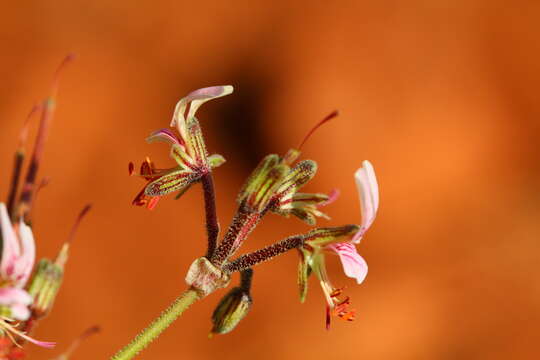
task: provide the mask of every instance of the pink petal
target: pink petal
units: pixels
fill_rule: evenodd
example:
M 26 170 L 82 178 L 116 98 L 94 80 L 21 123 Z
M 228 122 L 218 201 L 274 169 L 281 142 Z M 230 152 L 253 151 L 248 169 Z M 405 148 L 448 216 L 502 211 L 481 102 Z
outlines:
M 373 167 L 370 162 L 366 160 L 361 164 L 364 165 L 355 172 L 355 180 L 359 194 L 361 207 L 361 230 L 353 237 L 353 242 L 359 243 L 363 235 L 369 228 L 372 224 L 376 216 L 379 205 L 379 194 L 377 181 Z
M 184 142 L 174 134 L 171 130 L 167 129 L 161 129 L 152 133 L 146 140 L 149 143 L 155 142 L 160 140 L 168 142 L 172 144 L 176 144 L 180 145 Z
M 329 205 L 337 200 L 340 195 L 340 190 L 336 188 L 334 189 L 332 189 L 328 195 L 328 200 L 327 200 L 316 207 L 320 207 Z
M 6 207 L 4 203 L 0 203 L 0 224 L 3 244 L 2 249 L 2 258 L 0 262 L 0 271 L 5 277 L 13 271 L 14 263 L 15 259 L 20 255 L 20 249 L 16 234 L 11 224 L 10 218 L 7 211 Z
M 11 287 L 0 288 L 0 305 L 10 306 L 17 303 L 25 305 L 30 305 L 32 302 L 32 298 L 27 291 L 19 288 Z
M 28 317 L 29 319 L 31 313 L 27 306 L 26 306 L 22 304 L 15 304 L 10 307 L 11 311 L 11 318 L 22 321 L 28 320 Z
M 186 133 L 185 126 L 185 121 L 195 115 L 198 108 L 204 103 L 209 100 L 221 97 L 229 94 L 233 92 L 233 87 L 229 85 L 224 86 L 216 86 L 203 88 L 193 91 L 179 101 L 176 106 L 170 126 L 177 126 L 177 127 L 182 138 L 185 138 Z M 187 106 L 191 101 L 191 103 L 187 117 L 185 113 Z
M 358 284 L 362 283 L 367 275 L 368 269 L 367 263 L 365 261 L 358 253 L 354 244 L 350 243 L 338 243 L 336 244 L 328 245 L 327 248 L 336 252 L 339 256 L 342 263 L 343 267 L 345 273 L 348 277 L 355 278 Z
M 33 235 L 31 228 L 27 225 L 21 220 L 19 224 L 19 233 L 22 247 L 20 256 L 16 261 L 14 274 L 19 286 L 24 286 L 30 275 L 32 271 L 35 259 L 35 243 Z

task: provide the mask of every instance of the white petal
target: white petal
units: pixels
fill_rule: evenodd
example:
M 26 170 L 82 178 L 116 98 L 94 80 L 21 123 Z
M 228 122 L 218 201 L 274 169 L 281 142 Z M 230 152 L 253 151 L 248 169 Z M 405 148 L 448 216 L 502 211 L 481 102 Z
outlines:
M 10 307 L 11 311 L 11 317 L 14 319 L 23 321 L 27 320 L 30 316 L 30 311 L 27 306 L 26 306 L 22 304 L 15 304 Z
M 0 203 L 0 223 L 2 238 L 2 258 L 0 264 L 0 272 L 6 276 L 13 268 L 14 264 L 14 260 L 18 257 L 20 253 L 20 249 L 17 237 L 11 223 L 6 207 L 4 203 Z
M 363 235 L 374 221 L 379 205 L 379 193 L 377 181 L 373 167 L 369 161 L 365 160 L 362 164 L 363 166 L 356 171 L 355 176 L 355 180 L 359 194 L 361 209 L 361 228 L 357 235 L 356 234 L 353 240 L 357 244 Z
M 35 243 L 33 235 L 31 228 L 22 221 L 21 221 L 19 225 L 19 231 L 21 242 L 22 247 L 20 256 L 17 260 L 16 267 L 16 274 L 19 286 L 24 286 L 30 275 L 32 271 L 35 259 Z

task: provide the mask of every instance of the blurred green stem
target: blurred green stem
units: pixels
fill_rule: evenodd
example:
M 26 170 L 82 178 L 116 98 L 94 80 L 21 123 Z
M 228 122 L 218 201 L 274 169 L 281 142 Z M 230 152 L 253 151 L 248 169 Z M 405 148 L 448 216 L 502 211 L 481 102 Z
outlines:
M 136 336 L 134 340 L 114 355 L 110 360 L 128 360 L 134 358 L 141 351 L 153 341 L 185 311 L 188 307 L 201 298 L 200 294 L 194 288 L 190 288 L 181 295 L 155 320 L 145 329 Z

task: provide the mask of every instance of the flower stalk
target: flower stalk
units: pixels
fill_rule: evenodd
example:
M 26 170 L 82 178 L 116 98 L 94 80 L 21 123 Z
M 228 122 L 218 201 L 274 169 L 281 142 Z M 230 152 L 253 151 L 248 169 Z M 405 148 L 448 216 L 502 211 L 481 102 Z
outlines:
M 114 355 L 110 360 L 128 360 L 133 358 L 138 354 L 152 342 L 167 328 L 191 305 L 201 298 L 200 292 L 193 288 L 189 288 L 181 295 L 156 319 L 146 328 L 135 337 L 134 340 Z

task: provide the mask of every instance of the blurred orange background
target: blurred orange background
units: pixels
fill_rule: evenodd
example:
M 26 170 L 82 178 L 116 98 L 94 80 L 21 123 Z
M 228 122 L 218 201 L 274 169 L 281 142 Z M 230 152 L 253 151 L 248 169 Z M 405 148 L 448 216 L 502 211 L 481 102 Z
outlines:
M 326 209 L 333 219 L 318 221 L 322 226 L 359 222 L 360 212 L 352 174 L 366 158 L 375 165 L 382 201 L 378 217 L 358 249 L 370 266 L 368 277 L 360 287 L 344 276 L 337 258 L 329 264 L 333 284 L 346 286 L 358 314 L 355 323 L 335 321 L 330 332 L 324 329 L 324 297 L 313 279 L 306 303 L 299 304 L 296 281 L 297 254 L 292 252 L 255 268 L 252 310 L 233 333 L 208 339 L 210 316 L 223 290 L 194 305 L 155 343 L 142 353 L 141 359 L 452 359 L 537 359 L 540 324 L 540 198 L 539 103 L 540 65 L 540 1 L 342 1 L 338 2 L 250 1 L 237 2 L 125 1 L 106 2 L 40 1 L 4 3 L 0 25 L 2 52 L 0 71 L 0 163 L 4 169 L 0 187 L 7 194 L 13 154 L 21 125 L 32 104 L 46 96 L 54 70 L 66 53 L 73 52 L 79 56 L 62 77 L 57 110 L 39 175 L 52 177 L 50 185 L 41 193 L 34 214 L 39 256 L 54 257 L 80 209 L 89 201 L 95 206 L 77 233 L 62 289 L 52 315 L 41 323 L 34 336 L 59 343 L 55 350 L 31 348 L 30 359 L 52 359 L 89 325 L 101 325 L 102 332 L 83 343 L 73 359 L 106 359 L 129 341 L 184 289 L 184 276 L 192 260 L 205 252 L 204 209 L 199 185 L 178 201 L 164 198 L 153 212 L 130 204 L 144 182 L 127 176 L 127 164 L 150 155 L 162 168 L 171 165 L 166 145 L 147 145 L 143 139 L 153 130 L 168 126 L 176 101 L 192 90 L 209 85 L 233 84 L 236 93 L 204 105 L 198 113 L 210 152 L 222 154 L 229 161 L 215 172 L 219 219 L 225 229 L 236 208 L 235 197 L 247 174 L 266 153 L 282 153 L 297 143 L 314 123 L 337 107 L 342 115 L 319 130 L 305 146 L 303 155 L 319 163 L 318 176 L 304 189 L 324 192 L 340 187 L 343 197 Z M 269 215 L 252 235 L 243 250 L 253 250 L 293 234 L 309 230 L 298 220 Z

